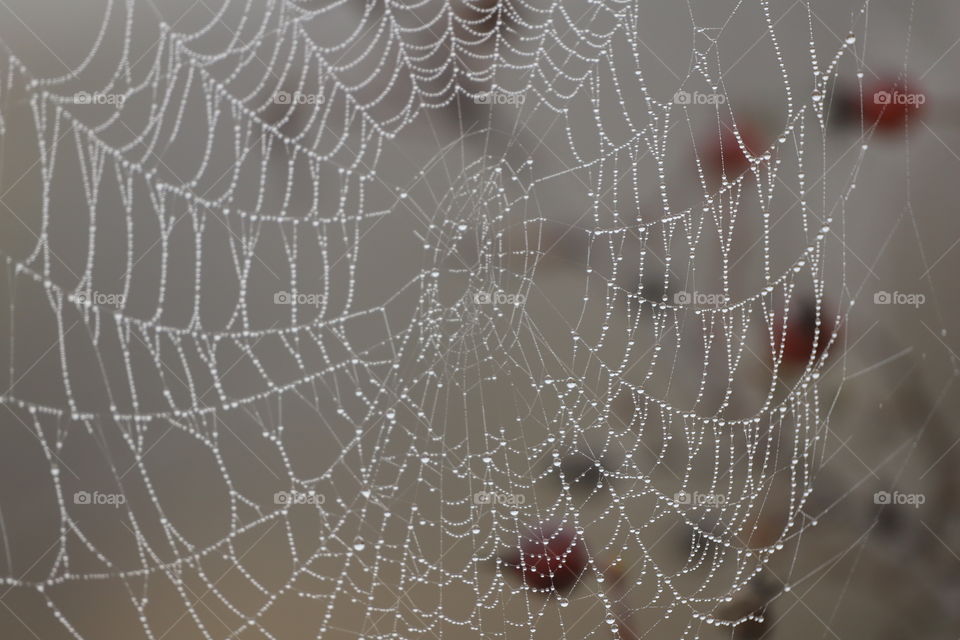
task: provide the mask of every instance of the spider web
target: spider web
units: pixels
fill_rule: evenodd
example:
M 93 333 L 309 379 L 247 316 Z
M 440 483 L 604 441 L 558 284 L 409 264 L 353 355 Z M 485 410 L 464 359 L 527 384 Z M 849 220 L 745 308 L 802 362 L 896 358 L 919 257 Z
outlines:
M 657 14 L 628 2 L 366 3 L 227 2 L 196 20 L 168 21 L 148 2 L 108 3 L 89 54 L 61 75 L 38 75 L 13 51 L 3 61 L 4 137 L 14 139 L 16 105 L 29 110 L 36 171 L 16 187 L 34 197 L 5 253 L 9 391 L 0 398 L 15 425 L 4 446 L 19 453 L 8 480 L 34 487 L 32 529 L 56 531 L 56 543 L 35 566 L 20 566 L 33 533 L 8 527 L 23 505 L 5 506 L 6 585 L 43 603 L 52 637 L 237 638 L 346 637 L 698 637 L 705 626 L 729 628 L 761 618 L 759 608 L 731 614 L 724 608 L 812 524 L 802 510 L 823 457 L 828 420 L 819 380 L 844 315 L 842 219 L 866 146 L 857 146 L 839 172 L 826 139 L 826 98 L 844 62 L 855 68 L 853 35 L 822 51 L 808 12 L 809 41 L 791 59 L 768 2 L 724 8 L 729 20 L 746 13 L 759 20 L 781 112 L 777 135 L 759 148 L 739 121 L 721 63 L 724 24 L 688 16 L 693 49 L 686 78 L 650 81 L 656 66 L 640 32 Z M 570 593 L 542 592 L 505 559 L 549 531 L 571 532 L 587 564 Z M 562 187 L 580 219 L 562 221 L 544 204 Z M 426 125 L 439 143 L 423 157 L 404 157 L 419 145 Z M 110 620 L 90 613 L 107 603 Z M 454 134 L 436 123 L 453 116 Z

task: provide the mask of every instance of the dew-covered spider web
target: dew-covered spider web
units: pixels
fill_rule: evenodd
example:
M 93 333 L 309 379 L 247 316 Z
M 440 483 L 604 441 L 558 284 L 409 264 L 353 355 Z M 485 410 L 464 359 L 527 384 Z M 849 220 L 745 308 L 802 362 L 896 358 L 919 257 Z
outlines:
M 3 252 L 4 420 L 3 581 L 47 638 L 686 638 L 727 636 L 763 618 L 763 606 L 734 607 L 750 589 L 773 599 L 790 583 L 789 561 L 772 578 L 767 566 L 795 547 L 813 522 L 803 508 L 826 451 L 829 401 L 820 376 L 838 359 L 846 310 L 844 220 L 870 130 L 851 148 L 833 149 L 826 131 L 831 92 L 839 76 L 857 82 L 859 7 L 827 28 L 810 7 L 776 2 L 454 1 L 228 1 L 171 8 L 145 0 L 105 1 L 95 6 L 81 56 L 35 64 L 12 43 L 5 44 L 0 90 L 6 201 Z

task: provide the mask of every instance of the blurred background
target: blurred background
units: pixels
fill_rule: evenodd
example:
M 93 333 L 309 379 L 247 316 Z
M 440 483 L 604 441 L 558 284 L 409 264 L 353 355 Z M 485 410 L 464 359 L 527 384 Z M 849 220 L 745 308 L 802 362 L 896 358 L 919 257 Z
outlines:
M 956 271 L 960 268 L 960 227 L 951 190 L 960 161 L 960 6 L 946 0 L 570 3 L 191 2 L 65 3 L 5 0 L 0 1 L 0 253 L 0 357 L 0 631 L 3 638 L 668 638 L 955 638 L 960 632 L 960 520 Z

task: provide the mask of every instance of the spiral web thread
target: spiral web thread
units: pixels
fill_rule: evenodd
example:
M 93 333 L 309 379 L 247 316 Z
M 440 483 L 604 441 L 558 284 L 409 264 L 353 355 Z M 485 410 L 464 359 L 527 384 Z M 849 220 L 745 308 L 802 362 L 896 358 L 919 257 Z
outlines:
M 199 29 L 163 24 L 148 4 L 109 2 L 90 56 L 59 77 L 35 77 L 14 51 L 5 56 L 2 91 L 7 101 L 29 105 L 36 137 L 38 215 L 26 219 L 32 243 L 5 250 L 11 390 L 0 398 L 35 469 L 46 514 L 60 532 L 53 551 L 31 570 L 8 558 L 18 538 L 7 531 L 7 588 L 40 597 L 64 637 L 98 637 L 89 615 L 69 605 L 81 590 L 102 595 L 124 637 L 231 638 L 341 637 L 537 637 L 553 628 L 566 638 L 615 637 L 628 625 L 651 637 L 698 637 L 705 625 L 728 630 L 756 613 L 723 617 L 718 612 L 811 524 L 802 509 L 824 452 L 826 421 L 818 380 L 840 319 L 827 311 L 826 263 L 865 145 L 840 181 L 826 170 L 825 97 L 856 41 L 852 36 L 825 55 L 813 47 L 803 90 L 791 84 L 769 4 L 759 1 L 771 62 L 783 76 L 783 131 L 736 176 L 714 177 L 702 147 L 667 144 L 669 131 L 693 128 L 691 112 L 708 113 L 738 147 L 745 145 L 718 67 L 721 29 L 693 26 L 696 46 L 688 75 L 675 89 L 724 95 L 721 105 L 683 105 L 649 90 L 638 24 L 649 17 L 634 3 L 505 2 L 481 4 L 223 3 Z M 508 142 L 497 148 L 492 120 L 454 141 L 406 183 L 389 185 L 378 171 L 419 120 L 493 93 L 524 100 Z M 587 567 L 568 597 L 527 589 L 503 560 L 541 522 L 572 530 L 587 551 Z M 404 284 L 371 301 L 365 284 L 381 256 L 363 250 L 383 220 L 400 215 L 414 225 L 423 259 Z M 583 182 L 587 217 L 558 241 L 537 197 L 563 179 Z M 545 291 L 540 275 L 553 247 L 573 239 L 572 315 Z M 518 132 L 540 118 L 563 127 L 562 171 L 543 171 Z M 39 391 L 28 387 L 30 347 L 19 347 L 27 330 L 53 342 L 56 363 Z M 677 206 L 668 164 L 678 157 L 696 167 L 693 201 Z M 811 355 L 785 384 L 784 343 L 800 339 Z M 817 320 L 808 338 L 792 338 L 796 307 L 812 303 Z M 199 475 L 194 496 L 169 489 L 170 469 Z M 77 503 L 76 494 L 124 495 L 119 507 Z M 776 533 L 756 543 L 769 505 L 780 507 Z M 685 304 L 680 290 L 723 295 L 718 305 Z M 499 150 L 458 161 L 454 157 L 478 139 Z M 156 46 L 135 54 L 144 22 L 155 28 Z M 610 567 L 622 567 L 630 586 L 610 585 Z M 781 253 L 779 215 L 796 245 Z M 570 454 L 589 463 L 571 475 L 563 465 Z M 642 182 L 657 184 L 655 204 L 644 200 Z

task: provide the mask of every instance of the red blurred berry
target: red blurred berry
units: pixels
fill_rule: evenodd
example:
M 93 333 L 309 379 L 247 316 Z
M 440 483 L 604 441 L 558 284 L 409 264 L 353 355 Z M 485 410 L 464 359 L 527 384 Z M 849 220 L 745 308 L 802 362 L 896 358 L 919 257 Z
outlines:
M 908 118 L 913 118 L 922 113 L 926 100 L 926 95 L 903 80 L 887 78 L 863 85 L 862 94 L 859 87 L 850 87 L 840 90 L 835 100 L 836 121 L 842 124 L 860 123 L 862 117 L 864 127 L 874 127 L 879 132 L 892 132 L 902 130 Z
M 766 146 L 763 141 L 763 137 L 749 123 L 738 124 L 736 131 L 739 133 L 739 140 L 731 125 L 722 126 L 720 133 L 710 142 L 704 157 L 704 162 L 708 171 L 715 176 L 725 175 L 732 179 L 738 177 L 749 169 L 751 165 L 751 157 L 761 154 Z M 749 153 L 749 158 L 741 146 L 740 141 Z
M 810 358 L 812 352 L 817 359 L 821 356 L 828 346 L 834 329 L 832 321 L 821 311 L 819 333 L 817 331 L 817 308 L 813 300 L 805 300 L 800 302 L 798 306 L 792 309 L 785 330 L 783 324 L 783 315 L 777 318 L 774 328 L 777 341 L 782 340 L 782 363 L 788 367 L 805 367 Z
M 578 538 L 570 526 L 559 526 L 551 524 L 545 524 L 530 529 L 522 538 L 519 551 L 514 551 L 505 558 L 505 564 L 516 572 L 527 586 L 540 590 L 564 593 L 572 589 L 586 568 L 587 562 L 587 553 L 582 539 Z

